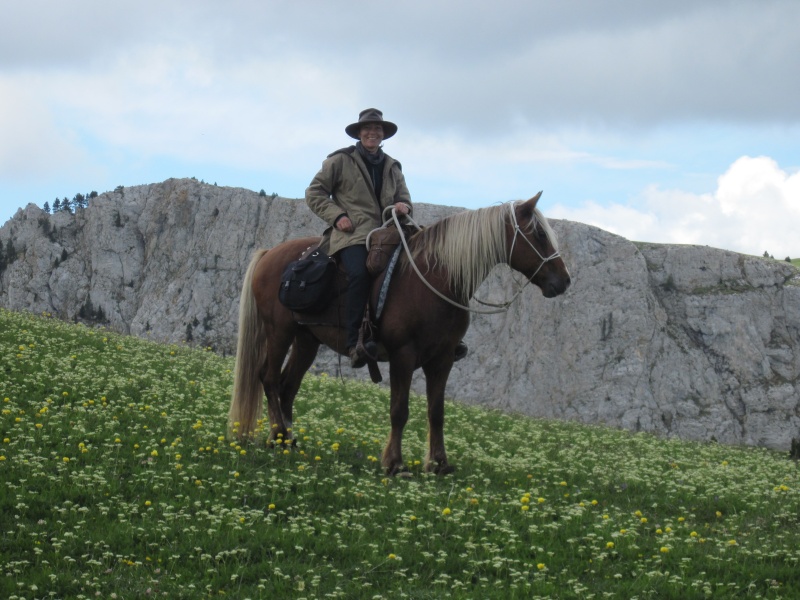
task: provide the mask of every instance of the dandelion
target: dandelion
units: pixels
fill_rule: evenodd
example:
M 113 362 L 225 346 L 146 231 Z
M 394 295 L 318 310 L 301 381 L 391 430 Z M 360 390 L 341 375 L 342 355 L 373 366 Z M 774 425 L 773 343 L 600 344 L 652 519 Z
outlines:
M 546 569 L 546 567 L 545 563 L 538 563 L 537 565 L 537 569 L 540 571 L 542 571 Z
M 388 559 L 391 560 L 396 560 L 398 558 L 395 554 L 391 553 L 388 555 Z
M 646 524 L 647 523 L 647 519 L 646 517 L 642 517 L 640 520 L 640 521 L 642 524 Z
M 690 534 L 690 537 L 695 538 L 699 535 L 698 534 L 696 531 L 692 531 Z
M 268 506 L 268 510 L 274 510 L 276 507 L 277 506 L 273 503 L 270 503 Z
M 539 504 L 541 504 L 545 503 L 545 498 L 541 497 L 540 497 L 536 499 Z
M 609 549 L 613 549 L 615 545 L 614 542 L 610 541 L 606 543 L 606 548 Z
M 442 514 L 445 516 L 447 516 L 451 514 L 451 509 L 448 507 L 447 507 L 443 509 Z
M 669 547 L 665 546 L 663 546 L 660 548 L 660 552 L 665 554 L 669 552 L 670 551 Z
M 149 507 L 150 505 L 151 507 L 152 502 L 150 500 L 146 500 L 148 501 L 145 501 L 144 505 Z
M 521 503 L 523 504 L 527 504 L 530 502 L 530 498 L 527 496 L 523 496 L 520 500 Z

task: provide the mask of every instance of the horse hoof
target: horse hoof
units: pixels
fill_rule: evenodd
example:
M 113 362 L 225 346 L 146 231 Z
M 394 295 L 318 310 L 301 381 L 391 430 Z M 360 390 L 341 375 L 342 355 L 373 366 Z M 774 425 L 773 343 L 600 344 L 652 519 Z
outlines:
M 403 477 L 407 478 L 413 476 L 405 465 L 400 465 L 387 469 L 387 475 L 391 477 Z
M 426 471 L 433 473 L 436 475 L 441 476 L 448 475 L 454 473 L 456 469 L 455 466 L 448 464 L 450 463 L 429 463 L 426 467 Z

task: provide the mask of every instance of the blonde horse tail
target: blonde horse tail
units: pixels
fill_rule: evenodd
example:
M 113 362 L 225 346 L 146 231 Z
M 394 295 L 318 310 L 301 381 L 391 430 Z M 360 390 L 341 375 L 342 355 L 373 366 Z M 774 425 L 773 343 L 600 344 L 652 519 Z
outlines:
M 253 256 L 245 274 L 240 298 L 238 339 L 234 375 L 234 383 L 229 414 L 229 431 L 242 439 L 253 435 L 261 418 L 264 392 L 260 376 L 267 356 L 266 329 L 262 320 L 258 313 L 252 287 L 254 271 L 259 261 L 268 250 L 258 250 Z

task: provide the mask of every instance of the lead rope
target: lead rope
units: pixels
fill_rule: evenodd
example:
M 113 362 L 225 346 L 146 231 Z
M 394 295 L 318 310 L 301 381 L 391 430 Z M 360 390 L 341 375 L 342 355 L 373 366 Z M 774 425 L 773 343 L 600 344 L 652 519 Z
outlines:
M 561 253 L 557 251 L 550 256 L 545 258 L 523 234 L 522 237 L 540 258 L 542 262 L 533 274 L 521 285 L 515 279 L 514 283 L 520 287 L 510 300 L 500 304 L 495 304 L 482 301 L 474 297 L 476 302 L 494 308 L 486 310 L 478 309 L 463 305 L 447 297 L 432 286 L 423 275 L 414 261 L 395 209 L 391 208 L 391 214 L 392 218 L 400 234 L 401 241 L 413 269 L 424 284 L 436 295 L 450 304 L 461 309 L 478 314 L 496 314 L 507 311 L 513 303 L 546 263 L 559 257 Z M 514 210 L 514 203 L 509 204 L 511 217 L 515 230 L 508 256 L 509 260 L 516 244 L 517 237 L 522 233 L 516 218 Z M 421 229 L 410 216 L 404 215 L 417 229 Z

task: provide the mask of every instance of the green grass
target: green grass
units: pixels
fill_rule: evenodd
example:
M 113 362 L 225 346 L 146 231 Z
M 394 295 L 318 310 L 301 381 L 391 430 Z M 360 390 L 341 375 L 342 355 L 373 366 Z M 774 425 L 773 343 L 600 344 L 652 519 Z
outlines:
M 404 447 L 414 477 L 387 479 L 377 463 L 388 428 L 388 396 L 383 388 L 308 376 L 299 396 L 295 421 L 296 449 L 239 446 L 225 438 L 232 362 L 208 351 L 162 345 L 45 318 L 0 310 L 0 597 L 5 598 L 482 598 L 797 598 L 800 594 L 800 483 L 797 464 L 784 453 L 660 439 L 653 436 L 508 415 L 448 403 L 446 431 L 450 458 L 460 470 L 442 479 L 420 472 L 425 439 L 425 401 L 414 397 Z

